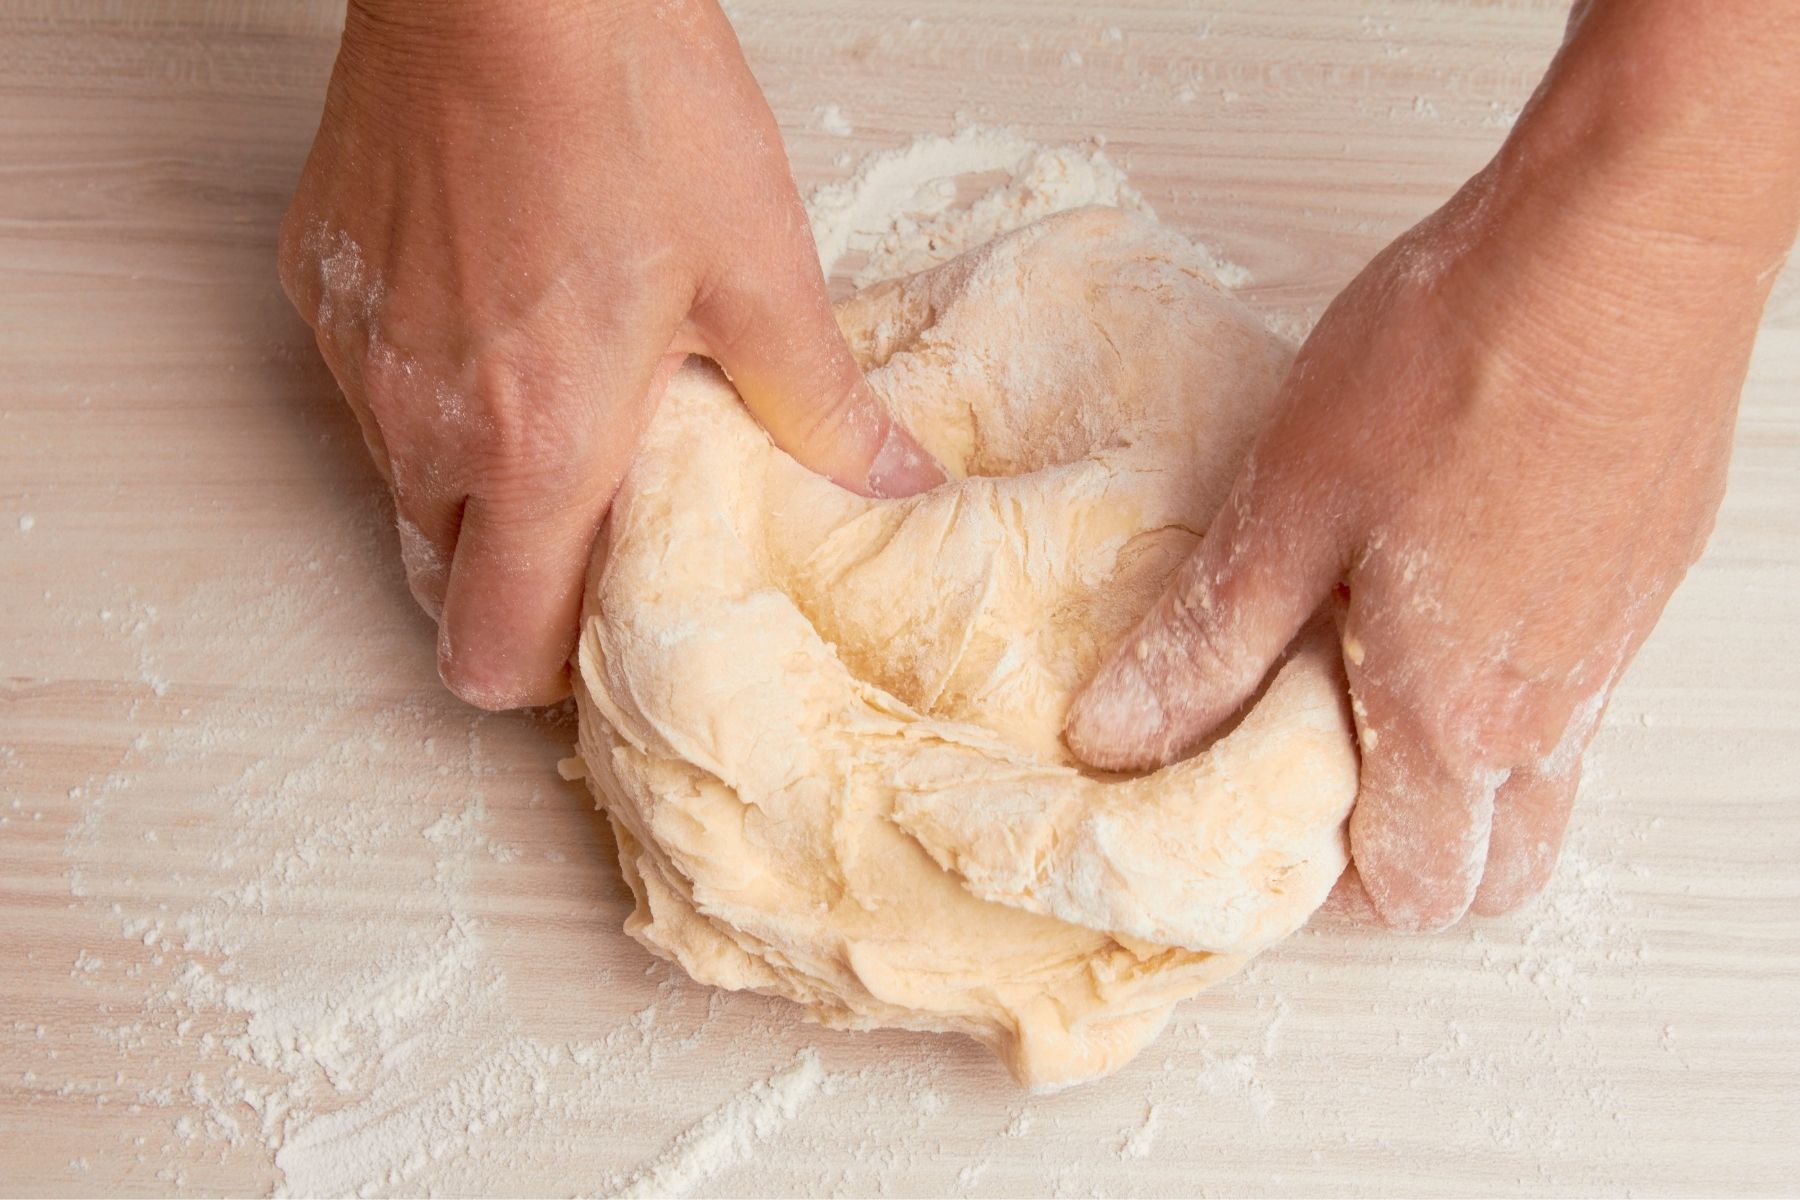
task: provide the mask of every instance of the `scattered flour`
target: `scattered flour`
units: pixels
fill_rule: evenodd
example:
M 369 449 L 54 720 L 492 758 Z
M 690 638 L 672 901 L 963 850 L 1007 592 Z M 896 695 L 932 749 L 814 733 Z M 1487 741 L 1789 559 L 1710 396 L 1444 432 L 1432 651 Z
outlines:
M 1140 1160 L 1148 1157 L 1154 1145 L 1163 1110 L 1161 1106 L 1153 1104 L 1147 1107 L 1142 1124 L 1128 1135 L 1120 1147 L 1119 1158 L 1131 1160 Z
M 781 1125 L 793 1119 L 802 1104 L 818 1091 L 824 1075 L 817 1050 L 803 1050 L 792 1065 L 749 1089 L 680 1135 L 664 1152 L 611 1191 L 626 1198 L 687 1195 L 696 1185 L 751 1158 L 756 1144 L 769 1138 Z
M 118 759 L 67 790 L 76 818 L 65 839 L 70 897 L 118 936 L 68 959 L 72 989 L 123 989 L 138 999 L 94 1028 L 110 1051 L 104 1073 L 47 1084 L 42 1063 L 9 1081 L 27 1093 L 120 1115 L 124 1145 L 163 1190 L 200 1189 L 207 1164 L 262 1164 L 270 1192 L 299 1195 L 556 1191 L 674 1194 L 750 1178 L 766 1159 L 772 1191 L 877 1192 L 889 1177 L 937 1180 L 936 1189 L 1110 1191 L 1124 1159 L 1208 1163 L 1222 1121 L 1295 1159 L 1360 1137 L 1359 1109 L 1345 1098 L 1329 979 L 1351 963 L 1373 963 L 1403 994 L 1369 1001 L 1392 1042 L 1368 1051 L 1409 1057 L 1411 1086 L 1463 1125 L 1470 1143 L 1525 1156 L 1595 1125 L 1569 1116 L 1571 1105 L 1623 1120 L 1590 1010 L 1647 1000 L 1632 971 L 1648 953 L 1621 880 L 1616 834 L 1584 811 L 1548 896 L 1523 920 L 1409 942 L 1314 928 L 1177 1018 L 1161 1070 L 1146 1060 L 1106 1086 L 1024 1105 L 1000 1080 L 948 1080 L 944 1065 L 986 1060 L 926 1039 L 881 1035 L 882 1066 L 827 1071 L 837 1035 L 795 1028 L 791 1009 L 757 997 L 705 992 L 651 963 L 615 933 L 623 909 L 591 834 L 546 845 L 521 826 L 506 834 L 489 802 L 522 754 L 494 750 L 507 737 L 542 741 L 544 790 L 525 815 L 547 821 L 580 792 L 550 775 L 571 734 L 569 716 L 495 718 L 383 689 L 381 669 L 304 633 L 322 610 L 362 611 L 371 575 L 398 594 L 390 526 L 375 514 L 311 547 L 252 546 L 257 569 L 209 582 L 173 603 L 115 583 L 70 609 L 70 624 L 132 663 L 143 686 L 120 700 Z M 823 264 L 857 283 L 923 268 L 1016 225 L 1080 204 L 1150 208 L 1098 147 L 1044 147 L 1007 131 L 972 126 L 868 156 L 844 182 L 817 189 L 810 208 Z M 494 926 L 518 883 L 567 896 L 568 945 L 594 953 L 556 973 L 514 957 Z M 164 648 L 199 645 L 202 664 L 254 662 L 286 690 L 187 685 L 208 675 Z M 148 829 L 174 888 L 99 864 L 142 863 Z M 1541 1021 L 1522 1042 L 1483 1011 L 1498 1000 Z M 1678 1068 L 1686 1045 L 1662 1023 L 1648 1034 Z M 1603 1187 L 1614 1162 L 1591 1146 L 1595 1174 L 1561 1179 Z M 324 946 L 315 931 L 324 911 L 347 938 Z M 59 1053 L 35 1024 L 19 1023 L 49 1062 Z M 333 266 L 353 294 L 355 263 L 336 251 Z M 37 821 L 14 795 L 0 821 Z M 19 755 L 0 744 L 0 782 Z M 162 804 L 152 825 L 138 802 Z M 1092 1143 L 1094 1120 L 1115 1131 Z
M 1006 129 L 968 124 L 950 136 L 924 135 L 902 146 L 868 155 L 845 182 L 823 185 L 813 192 L 807 204 L 824 271 L 830 275 L 855 254 L 864 260 L 850 281 L 857 286 L 926 269 L 1004 232 L 1057 212 L 1095 203 L 1155 215 L 1098 147 L 1047 147 Z
M 816 108 L 813 114 L 818 128 L 825 133 L 839 137 L 848 137 L 856 131 L 837 104 L 828 104 Z
M 857 287 L 927 269 L 1006 232 L 1059 212 L 1091 205 L 1116 207 L 1154 217 L 1156 212 L 1105 153 L 1100 144 L 1049 146 L 1034 142 L 1009 129 L 966 124 L 950 135 L 922 135 L 900 147 L 867 155 L 847 180 L 815 188 L 807 204 L 824 272 Z M 1236 290 L 1254 282 L 1250 271 L 1199 242 L 1195 244 L 1223 285 Z

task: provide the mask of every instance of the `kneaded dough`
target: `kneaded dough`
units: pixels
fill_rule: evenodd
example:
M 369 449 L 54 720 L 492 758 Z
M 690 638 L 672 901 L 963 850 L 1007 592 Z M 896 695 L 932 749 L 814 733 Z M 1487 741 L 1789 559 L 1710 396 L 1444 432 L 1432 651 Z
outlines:
M 1220 288 L 1184 238 L 1117 210 L 1087 209 L 1029 226 L 931 271 L 866 290 L 838 308 L 839 321 L 876 390 L 954 478 L 929 494 L 900 500 L 862 499 L 810 473 L 772 445 L 715 368 L 691 362 L 671 383 L 615 504 L 589 580 L 578 652 L 579 743 L 586 774 L 616 833 L 622 870 L 637 900 L 626 932 L 703 983 L 786 996 L 827 1026 L 960 1031 L 988 1044 L 1025 1085 L 1068 1085 L 1115 1070 L 1158 1033 L 1173 1006 L 1305 922 L 1343 868 L 1357 760 L 1334 647 L 1316 630 L 1303 638 L 1236 726 L 1193 757 L 1142 777 L 1108 776 L 1079 766 L 1059 738 L 1071 694 L 1158 593 L 1218 508 L 1287 368 L 1292 352 Z

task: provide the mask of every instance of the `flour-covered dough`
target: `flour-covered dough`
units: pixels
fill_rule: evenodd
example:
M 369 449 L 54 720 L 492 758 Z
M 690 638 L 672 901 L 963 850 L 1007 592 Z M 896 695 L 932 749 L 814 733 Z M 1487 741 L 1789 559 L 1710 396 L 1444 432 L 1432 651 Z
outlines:
M 929 494 L 896 501 L 859 498 L 808 472 L 772 445 L 715 369 L 692 362 L 673 381 L 617 499 L 590 578 L 578 655 L 581 759 L 617 835 L 622 870 L 638 901 L 627 932 L 704 983 L 787 996 L 826 1025 L 964 1032 L 988 1044 L 1026 1085 L 1057 1086 L 1112 1072 L 1157 1034 L 1173 1006 L 1305 922 L 1347 862 L 1343 824 L 1355 790 L 1356 755 L 1334 648 L 1317 632 L 1303 639 L 1235 728 L 1189 759 L 1143 777 L 1111 777 L 1079 767 L 1058 737 L 1072 693 L 1157 594 L 1218 508 L 1287 367 L 1291 352 L 1216 284 L 1188 242 L 1154 224 L 1110 210 L 1087 209 L 1032 225 L 924 274 L 869 289 L 839 307 L 839 320 L 879 394 L 955 478 Z

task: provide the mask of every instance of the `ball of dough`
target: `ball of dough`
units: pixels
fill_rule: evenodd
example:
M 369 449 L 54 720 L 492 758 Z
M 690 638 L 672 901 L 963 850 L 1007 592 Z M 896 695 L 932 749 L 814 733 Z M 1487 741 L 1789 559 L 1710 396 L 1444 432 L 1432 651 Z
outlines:
M 1158 593 L 1218 509 L 1290 363 L 1291 351 L 1218 286 L 1191 246 L 1174 232 L 1110 209 L 1054 216 L 923 274 L 868 289 L 839 307 L 839 321 L 877 391 L 954 478 L 928 494 L 900 500 L 863 499 L 807 471 L 773 446 L 714 367 L 691 362 L 671 383 L 615 504 L 590 576 L 578 653 L 579 741 L 587 776 L 616 833 L 622 870 L 637 899 L 627 932 L 704 983 L 786 996 L 828 1026 L 956 1031 L 982 1040 L 1027 1086 L 1058 1086 L 1112 1072 L 1157 1034 L 1173 1006 L 1305 922 L 1347 862 L 1344 827 L 1358 767 L 1335 649 L 1317 630 L 1301 640 L 1236 725 L 1188 759 L 1141 777 L 1106 776 L 1075 763 L 1059 736 L 1071 695 Z

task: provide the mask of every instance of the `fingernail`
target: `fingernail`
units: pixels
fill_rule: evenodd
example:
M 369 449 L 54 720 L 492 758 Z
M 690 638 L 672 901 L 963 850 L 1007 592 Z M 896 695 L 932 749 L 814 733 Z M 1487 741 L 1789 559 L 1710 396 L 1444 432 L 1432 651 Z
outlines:
M 515 685 L 497 685 L 478 677 L 476 672 L 457 659 L 456 649 L 449 636 L 447 627 L 441 625 L 437 644 L 437 663 L 439 676 L 446 688 L 464 702 L 487 711 L 501 711 L 525 705 L 530 702 Z
M 1166 710 L 1135 655 L 1128 651 L 1115 657 L 1076 699 L 1066 723 L 1066 739 L 1081 759 L 1104 769 L 1124 770 L 1145 766 L 1153 757 L 1151 752 L 1161 738 L 1167 722 Z
M 869 470 L 868 481 L 870 493 L 877 498 L 897 498 L 925 492 L 945 482 L 948 475 L 932 456 L 920 446 L 897 421 L 889 420 L 886 436 Z

